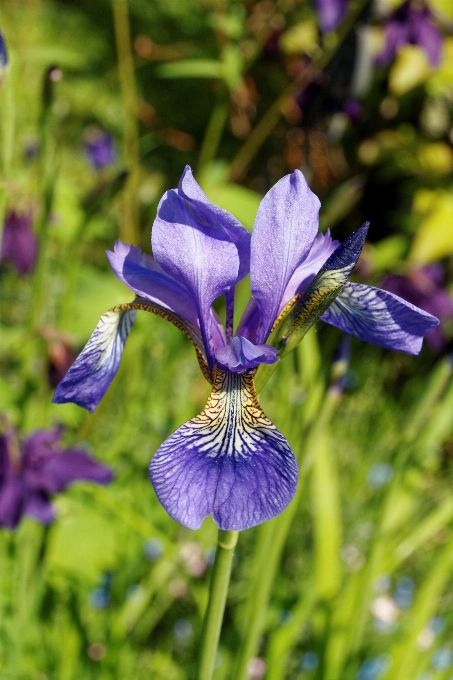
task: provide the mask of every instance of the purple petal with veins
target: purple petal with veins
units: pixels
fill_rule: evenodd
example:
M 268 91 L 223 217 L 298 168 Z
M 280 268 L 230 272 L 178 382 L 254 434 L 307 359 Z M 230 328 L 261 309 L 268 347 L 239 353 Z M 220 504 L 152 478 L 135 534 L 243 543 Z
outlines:
M 274 185 L 262 200 L 256 217 L 251 244 L 251 289 L 260 311 L 260 323 L 255 340 L 257 344 L 263 343 L 267 338 L 279 311 L 286 288 L 297 267 L 306 259 L 314 241 L 318 228 L 319 199 L 310 190 L 304 177 L 300 171 L 296 171 L 284 177 Z
M 321 268 L 330 256 L 339 246 L 340 242 L 331 238 L 330 229 L 324 234 L 319 234 L 315 239 L 311 249 L 306 259 L 297 267 L 286 288 L 282 299 L 279 312 L 283 309 L 288 302 L 297 294 L 306 289 Z
M 159 304 L 184 317 L 194 325 L 199 328 L 197 308 L 191 293 L 184 285 L 167 274 L 152 256 L 143 253 L 139 247 L 133 246 L 117 241 L 113 252 L 107 250 L 107 256 L 114 272 L 119 279 L 136 294 L 151 301 Z
M 220 528 L 226 530 L 244 530 L 266 521 L 282 512 L 291 500 L 296 490 L 298 473 L 297 463 L 287 441 L 263 413 L 257 401 L 252 376 L 247 373 L 238 374 L 217 370 L 211 395 L 203 412 L 183 425 L 160 446 L 151 461 L 149 469 L 150 477 L 159 500 L 170 515 L 181 524 L 193 529 L 199 528 L 204 518 L 211 514 Z
M 240 261 L 239 265 L 238 280 L 243 278 L 250 272 L 250 247 L 251 235 L 243 225 L 227 211 L 217 206 L 210 201 L 204 193 L 194 178 L 190 166 L 186 166 L 178 186 L 178 193 L 186 200 L 198 223 L 210 227 L 221 227 L 229 237 L 230 240 L 235 244 L 238 251 Z
M 320 319 L 360 339 L 385 348 L 415 355 L 419 353 L 422 345 L 423 337 L 439 323 L 438 319 L 418 308 L 392 293 L 369 286 L 353 283 L 347 283 L 343 289 Z
M 210 344 L 211 330 L 211 314 L 210 310 L 212 302 L 237 282 L 240 262 L 237 248 L 226 231 L 222 226 L 201 224 L 197 221 L 196 216 L 184 198 L 180 196 L 176 190 L 167 191 L 160 203 L 152 234 L 153 252 L 156 260 L 168 275 L 188 289 L 196 303 L 200 326 L 209 362 L 212 367 L 214 349 Z
M 86 345 L 76 360 L 57 387 L 53 399 L 53 403 L 62 403 L 73 402 L 92 412 L 96 407 L 104 395 L 117 372 L 125 345 L 136 316 L 136 310 L 110 310 L 102 316 Z

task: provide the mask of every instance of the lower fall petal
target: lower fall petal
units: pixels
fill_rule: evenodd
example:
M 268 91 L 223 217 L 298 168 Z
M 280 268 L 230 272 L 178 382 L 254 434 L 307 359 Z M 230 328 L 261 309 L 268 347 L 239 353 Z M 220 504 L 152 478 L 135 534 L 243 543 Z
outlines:
M 211 514 L 221 530 L 244 530 L 266 521 L 281 513 L 292 499 L 297 486 L 298 470 L 294 455 L 286 439 L 264 414 L 257 400 L 252 373 L 235 374 L 217 369 L 212 391 L 205 408 L 199 415 L 185 423 L 160 446 L 150 463 L 149 474 L 158 498 L 170 516 L 187 527 L 197 530 L 207 515 Z

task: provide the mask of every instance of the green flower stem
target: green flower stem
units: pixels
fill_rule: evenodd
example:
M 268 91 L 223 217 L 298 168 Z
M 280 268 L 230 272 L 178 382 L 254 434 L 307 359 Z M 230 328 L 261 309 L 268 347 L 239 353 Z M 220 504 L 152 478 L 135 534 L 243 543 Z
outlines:
M 217 101 L 213 108 L 203 141 L 198 162 L 198 171 L 202 170 L 205 166 L 215 158 L 217 151 L 225 125 L 228 118 L 229 107 L 226 88 L 222 87 L 221 93 L 219 92 Z
M 37 222 L 36 229 L 39 241 L 39 246 L 36 266 L 34 271 L 30 311 L 30 326 L 33 330 L 45 324 L 45 306 L 47 297 L 46 276 L 48 261 L 49 231 L 49 222 L 55 195 L 55 190 L 59 168 L 59 161 L 57 157 L 51 106 L 54 94 L 54 82 L 48 79 L 48 72 L 44 77 L 42 100 L 42 109 L 39 124 L 39 132 L 41 149 L 39 161 L 39 170 L 41 186 L 41 197 L 42 203 L 40 216 Z
M 229 583 L 234 550 L 238 539 L 239 531 L 227 531 L 219 530 L 218 543 L 213 571 L 211 580 L 208 607 L 205 616 L 203 627 L 197 680 L 211 680 L 213 673 L 224 612 Z
M 319 443 L 324 434 L 339 401 L 340 395 L 336 390 L 328 390 L 325 396 L 319 416 L 306 440 L 306 444 L 299 453 L 300 475 L 298 487 L 294 499 L 285 511 L 278 517 L 264 525 L 258 542 L 254 560 L 255 565 L 259 567 L 254 575 L 254 586 L 249 592 L 249 596 L 246 605 L 246 615 L 244 623 L 244 630 L 246 634 L 238 654 L 238 663 L 234 676 L 235 680 L 246 680 L 248 663 L 256 654 L 261 636 L 265 628 L 268 605 L 271 595 L 282 553 L 293 519 L 304 490 L 304 482 Z
M 348 13 L 336 33 L 326 35 L 324 46 L 318 57 L 313 59 L 313 66 L 303 74 L 302 78 L 289 84 L 271 105 L 244 143 L 230 165 L 229 179 L 233 182 L 240 180 L 244 175 L 247 168 L 280 119 L 287 106 L 288 102 L 297 94 L 305 90 L 329 63 L 368 1 L 369 0 L 353 0 L 349 5 Z
M 120 236 L 123 241 L 136 245 L 139 241 L 139 219 L 138 190 L 140 178 L 139 134 L 136 115 L 137 105 L 134 64 L 132 51 L 128 5 L 127 0 L 113 0 L 113 13 L 118 60 L 118 68 L 122 103 L 124 114 L 124 151 L 129 177 L 124 192 L 123 206 L 124 212 L 120 228 Z

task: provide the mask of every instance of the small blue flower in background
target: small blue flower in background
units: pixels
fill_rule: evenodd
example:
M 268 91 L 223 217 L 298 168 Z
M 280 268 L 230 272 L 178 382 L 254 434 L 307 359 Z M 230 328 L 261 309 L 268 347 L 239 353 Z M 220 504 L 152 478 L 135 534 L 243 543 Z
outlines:
M 62 449 L 60 442 L 62 429 L 37 431 L 22 440 L 18 440 L 17 433 L 10 427 L 6 426 L 4 434 L 0 436 L 0 526 L 15 529 L 23 515 L 29 515 L 42 524 L 47 524 L 56 519 L 50 496 L 64 490 L 72 482 L 85 480 L 103 484 L 110 483 L 113 474 L 109 468 L 95 461 L 83 451 L 76 449 Z
M 367 483 L 369 487 L 373 489 L 377 489 L 389 482 L 393 476 L 393 466 L 388 463 L 377 463 L 370 468 L 367 475 Z
M 27 274 L 32 272 L 35 266 L 38 252 L 38 243 L 37 238 L 32 228 L 33 217 L 31 211 L 25 212 L 21 212 L 14 210 L 10 210 L 7 214 L 4 224 L 0 252 L 0 262 L 8 261 L 15 270 L 20 274 Z
M 295 494 L 299 470 L 288 442 L 264 414 L 258 402 L 254 384 L 255 374 L 261 364 L 273 364 L 296 346 L 306 332 L 319 318 L 357 337 L 386 348 L 418 354 L 425 334 L 439 323 L 437 319 L 395 295 L 369 286 L 347 282 L 362 250 L 368 223 L 340 244 L 329 233 L 317 235 L 319 203 L 299 170 L 282 178 L 264 197 L 258 210 L 252 235 L 229 213 L 209 202 L 187 166 L 177 189 L 167 191 L 160 202 L 152 233 L 153 258 L 132 246 L 118 242 L 108 257 L 115 273 L 137 296 L 134 302 L 116 306 L 102 316 L 89 341 L 54 393 L 54 403 L 74 402 L 93 412 L 115 375 L 137 310 L 150 311 L 172 322 L 192 340 L 203 375 L 214 386 L 203 413 L 185 423 L 162 444 L 153 457 L 149 471 L 156 494 L 168 513 L 183 525 L 196 530 L 210 513 L 221 529 L 243 531 L 281 513 Z M 234 286 L 250 272 L 252 296 L 234 331 Z M 225 327 L 212 307 L 213 301 L 224 294 L 226 303 Z
M 163 555 L 164 547 L 162 541 L 155 537 L 153 537 L 146 540 L 144 549 L 145 551 L 146 558 L 151 561 L 155 561 L 159 559 Z
M 413 602 L 414 596 L 415 583 L 413 579 L 406 576 L 401 576 L 397 581 L 395 590 L 393 596 L 394 601 L 400 608 L 405 609 L 409 608 Z
M 318 654 L 314 651 L 307 651 L 302 657 L 299 664 L 301 670 L 311 671 L 317 668 L 319 662 L 319 658 Z
M 189 642 L 193 635 L 193 627 L 191 623 L 188 619 L 180 619 L 175 622 L 174 627 L 174 633 L 176 638 L 179 643 L 185 644 Z
M 356 676 L 356 680 L 375 680 L 385 674 L 390 667 L 392 662 L 390 655 L 386 654 L 382 654 L 377 657 L 365 659 Z
M 431 665 L 434 670 L 440 673 L 444 672 L 451 668 L 453 664 L 453 652 L 450 648 L 446 647 L 440 647 L 432 653 L 431 661 Z
M 107 132 L 95 126 L 91 126 L 85 130 L 85 148 L 89 161 L 96 170 L 100 170 L 114 163 L 117 158 L 113 137 Z
M 435 67 L 439 65 L 442 53 L 443 37 L 441 33 L 434 23 L 434 17 L 427 3 L 422 1 L 405 0 L 388 18 L 384 26 L 384 46 L 376 61 L 377 66 L 385 66 L 391 63 L 401 47 L 407 44 L 417 45 L 425 51 L 432 66 Z

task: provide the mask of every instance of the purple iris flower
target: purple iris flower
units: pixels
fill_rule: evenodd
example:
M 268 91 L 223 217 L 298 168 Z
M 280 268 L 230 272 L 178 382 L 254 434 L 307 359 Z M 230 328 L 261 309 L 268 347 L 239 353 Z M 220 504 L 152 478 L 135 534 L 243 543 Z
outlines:
M 12 210 L 7 215 L 5 220 L 0 253 L 0 261 L 9 261 L 16 271 L 20 274 L 26 274 L 32 272 L 34 268 L 38 251 L 38 243 L 37 238 L 32 229 L 32 212 L 22 213 Z
M 433 15 L 426 3 L 418 1 L 406 0 L 389 17 L 384 27 L 384 37 L 385 43 L 383 49 L 375 61 L 378 66 L 386 66 L 394 59 L 397 52 L 405 44 L 417 45 L 424 49 L 433 67 L 438 66 L 441 59 L 443 36 L 433 22 Z
M 55 517 L 54 510 L 50 500 L 50 495 L 61 492 L 71 483 L 78 480 L 87 480 L 102 484 L 110 483 L 113 474 L 109 468 L 96 462 L 83 451 L 76 449 L 62 449 L 60 442 L 62 429 L 36 431 L 20 442 L 13 428 L 7 428 L 6 432 L 0 436 L 0 526 L 14 529 L 18 524 L 22 516 L 26 514 L 31 516 L 41 523 L 47 524 L 53 521 Z
M 54 403 L 74 402 L 92 411 L 102 398 L 118 368 L 125 343 L 139 309 L 152 312 L 171 321 L 193 341 L 202 372 L 213 387 L 204 411 L 184 424 L 159 447 L 150 464 L 150 476 L 159 500 L 173 518 L 190 528 L 197 528 L 210 513 L 221 529 L 244 530 L 278 515 L 288 504 L 296 491 L 298 468 L 288 442 L 264 414 L 258 402 L 254 384 L 255 374 L 262 364 L 272 364 L 291 350 L 319 317 L 349 333 L 382 346 L 414 354 L 420 351 L 423 336 L 438 323 L 437 319 L 388 292 L 347 281 L 359 257 L 369 224 L 365 224 L 340 245 L 327 234 L 317 236 L 319 200 L 310 190 L 300 170 L 284 177 L 266 194 L 259 207 L 252 235 L 229 213 L 209 202 L 187 166 L 177 189 L 167 191 L 160 202 L 152 233 L 153 257 L 143 254 L 139 248 L 117 242 L 114 251 L 107 253 L 114 272 L 137 296 L 134 302 L 116 306 L 102 316 L 89 341 L 56 390 Z M 234 332 L 234 286 L 250 272 L 252 296 Z M 223 294 L 227 303 L 225 328 L 211 305 Z
M 324 33 L 328 33 L 335 30 L 345 15 L 347 7 L 347 0 L 314 0 L 320 24 L 321 30 Z
M 447 341 L 444 328 L 444 324 L 453 318 L 453 299 L 447 290 L 442 287 L 445 276 L 445 271 L 442 265 L 438 263 L 412 269 L 406 276 L 394 275 L 387 275 L 382 284 L 384 289 L 403 297 L 413 304 L 439 318 L 441 324 L 426 335 L 427 344 L 435 351 L 440 352 L 445 348 Z
M 85 146 L 88 157 L 92 165 L 96 170 L 100 170 L 114 163 L 117 157 L 113 137 L 107 132 L 97 128 L 98 127 L 88 128 L 85 137 Z

